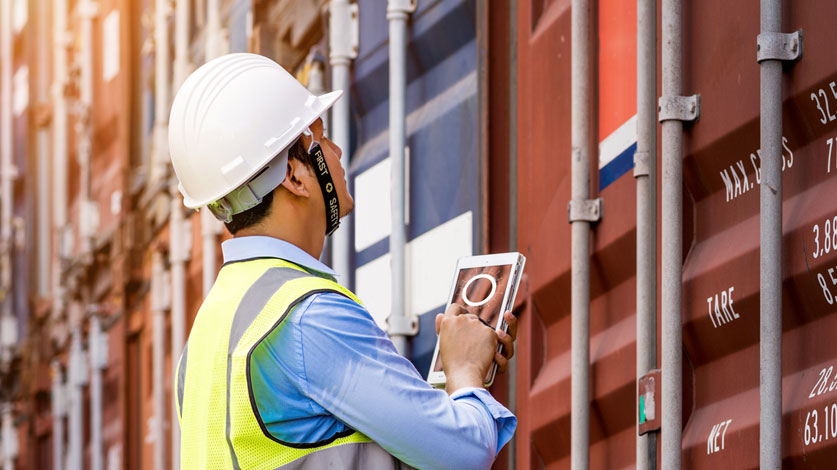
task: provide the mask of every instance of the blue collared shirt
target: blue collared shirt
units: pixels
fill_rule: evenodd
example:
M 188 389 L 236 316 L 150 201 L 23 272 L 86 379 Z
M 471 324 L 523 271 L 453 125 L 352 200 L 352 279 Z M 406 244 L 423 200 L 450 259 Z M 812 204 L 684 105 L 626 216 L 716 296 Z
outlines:
M 268 430 L 277 439 L 288 444 L 309 444 L 327 440 L 337 434 L 356 430 L 368 436 L 397 458 L 414 467 L 424 469 L 459 468 L 489 468 L 500 449 L 512 438 L 518 420 L 483 388 L 462 388 L 449 397 L 445 391 L 431 387 L 408 360 L 398 354 L 390 340 L 364 308 L 346 297 L 333 293 L 319 293 L 311 296 L 297 306 L 284 321 L 282 328 L 277 328 L 253 350 L 250 373 L 256 407 Z M 228 263 L 257 258 L 272 257 L 284 259 L 322 276 L 335 278 L 336 272 L 292 244 L 272 237 L 251 236 L 231 239 L 223 243 L 224 262 Z

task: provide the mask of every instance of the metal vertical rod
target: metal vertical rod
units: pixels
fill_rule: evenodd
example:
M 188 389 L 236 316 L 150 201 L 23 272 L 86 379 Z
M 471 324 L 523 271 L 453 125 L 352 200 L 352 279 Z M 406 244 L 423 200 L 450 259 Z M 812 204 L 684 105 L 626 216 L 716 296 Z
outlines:
M 331 111 L 332 136 L 335 143 L 343 152 L 341 162 L 346 173 L 347 186 L 350 180 L 348 171 L 350 164 L 350 107 L 351 103 L 350 82 L 350 68 L 352 59 L 356 57 L 354 29 L 357 19 L 353 17 L 352 7 L 348 0 L 332 0 L 329 5 L 330 11 L 329 55 L 331 68 L 331 85 L 333 90 L 344 90 L 344 96 L 335 103 Z M 350 256 L 351 252 L 350 235 L 352 228 L 352 217 L 348 215 L 342 220 L 341 227 L 332 236 L 332 264 L 335 271 L 343 277 L 343 284 L 350 287 Z
M 164 178 L 167 173 L 169 163 L 167 139 L 167 125 L 169 113 L 170 97 L 170 63 L 169 44 L 170 40 L 168 24 L 169 2 L 165 0 L 155 0 L 154 22 L 155 66 L 154 96 L 155 100 L 153 147 L 153 180 Z
M 391 163 L 391 200 L 392 228 L 389 241 L 392 273 L 392 288 L 390 324 L 403 324 L 397 317 L 406 317 L 406 237 L 405 214 L 405 154 L 406 132 L 406 69 L 407 21 L 411 9 L 410 1 L 399 0 L 388 0 L 387 14 L 389 25 L 389 147 Z M 407 339 L 404 333 L 398 330 L 390 336 L 399 354 L 405 355 L 407 351 Z
M 765 60 L 760 62 L 760 146 L 762 153 L 760 196 L 760 404 L 760 469 L 780 469 L 782 461 L 782 238 L 782 201 L 783 197 L 782 172 L 782 62 L 778 60 Z M 782 0 L 761 0 L 761 33 L 782 32 Z
M 314 46 L 306 59 L 309 65 L 307 83 L 307 88 L 311 94 L 319 96 L 326 93 L 325 64 L 324 60 L 317 53 L 318 46 Z M 329 131 L 331 129 L 328 117 L 328 113 L 321 117 L 325 131 Z
M 36 142 L 37 168 L 37 188 L 36 192 L 37 202 L 37 274 L 37 295 L 43 298 L 49 297 L 50 273 L 50 230 L 52 226 L 50 219 L 50 207 L 52 196 L 52 188 L 50 182 L 50 155 L 49 132 L 44 126 L 37 130 Z M 42 94 L 42 99 L 47 99 Z
M 175 13 L 175 49 L 174 72 L 174 81 L 173 90 L 176 92 L 187 77 L 190 72 L 191 67 L 189 59 L 191 4 L 191 0 L 176 0 Z
M 312 95 L 319 96 L 326 92 L 325 75 L 325 62 L 318 52 L 320 46 L 313 46 L 306 57 L 307 79 L 305 84 L 307 89 Z M 331 260 L 332 246 L 332 242 L 336 233 L 333 234 L 324 241 L 323 247 L 320 253 L 319 260 L 325 264 L 334 266 Z M 320 117 L 325 135 L 329 137 L 330 124 L 328 111 Z
M 2 250 L 2 264 L 0 276 L 0 288 L 5 297 L 0 315 L 0 371 L 4 370 L 11 359 L 11 348 L 15 346 L 17 333 L 15 322 L 9 320 L 14 315 L 12 289 L 12 254 L 13 180 L 14 176 L 13 161 L 12 88 L 13 46 L 12 17 L 12 0 L 3 0 L 0 13 L 0 59 L 2 63 L 2 90 L 0 90 L 0 135 L 0 182 L 2 198 L 0 212 L 1 216 L 0 243 Z M 2 421 L 0 429 L 0 452 L 3 470 L 14 470 L 14 460 L 17 452 L 16 431 L 13 424 L 11 402 L 2 402 L 0 406 Z M 11 331 L 1 331 L 8 327 Z
M 53 470 L 64 470 L 64 419 L 66 415 L 65 387 L 63 373 L 60 365 L 57 361 L 53 361 L 51 365 L 52 371 L 51 398 L 52 430 Z
M 589 411 L 590 407 L 589 348 L 590 325 L 589 320 L 590 296 L 590 222 L 581 220 L 572 221 L 571 317 L 571 469 L 576 470 L 588 469 L 589 463 Z M 590 178 L 591 102 L 590 98 L 591 78 L 590 74 L 591 50 L 591 6 L 589 0 L 573 0 L 571 10 L 571 117 L 572 123 L 571 136 L 572 152 L 571 173 L 572 185 L 571 192 L 573 201 L 590 199 Z
M 635 172 L 637 188 L 637 309 L 637 397 L 639 397 L 638 380 L 656 367 L 656 305 L 657 285 L 656 266 L 657 262 L 656 241 L 657 218 L 656 214 L 657 200 L 656 184 L 657 180 L 656 150 L 656 0 L 637 0 L 637 151 L 635 165 Z M 637 435 L 636 448 L 636 470 L 652 470 L 656 468 L 657 432 Z M 639 424 L 637 418 L 637 434 Z
M 202 230 L 202 280 L 204 297 L 208 294 L 216 278 L 217 262 L 217 238 L 220 222 L 213 216 L 209 210 L 205 209 L 200 211 Z M 221 0 L 207 0 L 206 49 L 205 57 L 207 62 L 223 54 L 221 41 L 222 37 L 220 14 Z
M 509 108 L 510 112 L 509 119 L 509 239 L 510 251 L 518 251 L 518 165 L 517 132 L 518 119 L 517 114 L 518 107 L 517 103 L 518 95 L 517 67 L 518 63 L 517 52 L 517 31 L 518 9 L 517 2 L 509 2 L 509 34 L 510 38 L 509 51 Z M 511 358 L 508 365 L 509 385 L 509 409 L 516 414 L 518 409 L 517 381 L 518 367 L 517 354 Z M 517 438 L 514 434 L 508 445 L 509 453 L 507 469 L 513 470 L 517 468 L 516 462 L 517 454 Z
M 201 210 L 200 212 L 202 231 L 202 276 L 203 294 L 205 298 L 208 295 L 215 281 L 217 266 L 216 242 L 218 221 L 208 210 Z
M 64 233 L 67 222 L 67 212 L 66 207 L 68 198 L 67 189 L 67 139 L 68 133 L 67 110 L 67 102 L 64 91 L 68 81 L 67 62 L 67 0 L 54 0 L 53 9 L 53 81 L 52 87 L 53 107 L 52 113 L 53 191 L 52 207 L 53 213 L 53 245 L 54 255 L 51 268 L 54 310 L 59 316 L 63 311 L 63 280 L 61 264 L 64 241 Z
M 83 402 L 84 398 L 83 387 L 87 380 L 87 373 L 82 342 L 80 325 L 76 325 L 73 329 L 70 349 L 69 380 L 70 389 L 69 394 L 70 405 L 69 412 L 69 443 L 68 470 L 83 470 Z
M 152 388 L 154 407 L 154 418 L 152 430 L 154 443 L 154 468 L 165 469 L 166 448 L 165 430 L 166 414 L 168 408 L 165 393 L 165 331 L 166 327 L 164 293 L 165 288 L 161 285 L 165 277 L 162 256 L 159 252 L 154 252 L 152 260 L 152 281 L 151 298 L 153 320 L 152 339 Z
M 341 160 L 346 176 L 347 185 L 349 185 L 350 148 L 349 135 L 350 121 L 349 62 L 348 58 L 344 63 L 337 64 L 332 58 L 332 89 L 344 90 L 344 96 L 335 103 L 332 109 L 332 133 L 335 142 L 343 152 Z M 343 285 L 350 286 L 350 255 L 351 251 L 350 234 L 352 227 L 352 220 L 351 215 L 346 215 L 341 223 L 341 227 L 332 235 L 332 258 L 333 270 L 343 277 Z
M 182 197 L 177 189 L 176 180 L 172 180 L 170 187 L 171 206 L 169 224 L 170 235 L 169 257 L 171 276 L 171 349 L 172 373 L 177 370 L 177 365 L 184 347 L 186 311 L 185 265 L 188 258 L 186 239 L 189 235 L 184 221 Z M 176 91 L 187 77 L 191 67 L 189 60 L 189 26 L 192 3 L 188 0 L 177 0 L 175 14 L 175 44 L 174 83 L 173 87 Z M 180 424 L 176 414 L 175 396 L 170 399 L 171 417 L 171 470 L 180 469 Z M 177 388 L 172 386 L 173 392 Z
M 52 198 L 52 187 L 50 183 L 50 138 L 48 125 L 40 122 L 37 125 L 36 149 L 37 155 L 37 190 L 35 191 L 37 200 L 37 294 L 43 298 L 48 298 L 50 293 L 50 232 L 51 228 L 50 213 L 50 206 Z M 37 54 L 36 101 L 41 102 L 49 102 L 49 58 L 52 47 L 49 43 L 50 34 L 47 28 L 52 2 L 47 0 L 38 0 L 35 7 L 37 12 Z
M 682 273 L 682 141 L 683 122 L 679 120 L 665 120 L 662 124 L 662 273 L 661 299 L 662 303 L 662 421 L 661 426 L 662 448 L 662 469 L 667 470 L 681 469 L 682 427 L 682 323 L 681 317 Z M 682 96 L 682 37 L 681 0 L 662 0 L 662 91 L 665 96 Z
M 58 319 L 64 310 L 62 264 L 64 232 L 67 221 L 67 140 L 68 134 L 67 111 L 67 102 L 64 91 L 68 81 L 67 64 L 67 0 L 54 0 L 52 12 L 53 66 L 52 102 L 53 106 L 52 115 L 53 191 L 52 196 L 53 228 L 52 294 L 55 307 L 53 319 Z M 56 361 L 52 365 L 53 463 L 53 470 L 63 470 L 65 466 L 65 419 L 67 412 L 67 387 L 60 364 Z
M 188 256 L 185 244 L 186 238 L 189 234 L 186 230 L 183 214 L 183 204 L 181 196 L 175 183 L 170 189 L 171 193 L 170 242 L 171 302 L 171 347 L 172 373 L 177 370 L 177 365 L 184 348 L 186 332 L 186 313 L 185 266 Z M 171 439 L 172 450 L 171 454 L 172 462 L 171 469 L 175 470 L 180 467 L 180 428 L 174 397 L 170 401 L 171 414 L 172 418 L 171 423 L 172 434 Z M 172 387 L 173 392 L 177 387 Z
M 0 97 L 0 157 L 0 225 L 0 290 L 5 296 L 0 314 L 0 328 L 12 328 L 14 324 L 10 317 L 14 316 L 12 293 L 12 259 L 13 177 L 14 177 L 13 160 L 12 81 L 13 58 L 12 5 L 12 0 L 2 0 L 2 10 L 0 20 L 0 60 L 2 62 L 2 69 Z M 12 344 L 7 344 L 8 340 L 16 337 L 16 332 L 1 331 L 0 336 L 0 366 L 9 361 Z
M 94 217 L 89 211 L 93 210 L 90 200 L 91 177 L 92 135 L 93 130 L 92 121 L 93 91 L 93 21 L 97 7 L 92 0 L 83 0 L 79 5 L 79 12 L 81 17 L 80 36 L 80 91 L 81 113 L 78 139 L 79 181 L 79 192 L 82 241 L 82 253 L 88 257 L 86 261 L 92 261 L 92 238 L 95 234 Z
M 101 353 L 102 337 L 101 324 L 98 315 L 94 313 L 90 319 L 89 344 L 88 348 L 90 359 L 91 372 L 90 385 L 90 431 L 91 435 L 90 454 L 91 470 L 103 470 L 102 412 L 103 401 L 102 396 L 102 372 Z
M 0 448 L 0 455 L 2 455 L 2 460 L 3 470 L 14 470 L 14 465 L 18 450 L 18 445 L 16 431 L 13 421 L 13 408 L 11 402 L 4 402 L 0 404 L 0 415 L 2 415 L 2 421 L 0 424 L 0 444 L 2 444 L 2 448 Z
M 164 178 L 168 173 L 169 166 L 167 132 L 171 100 L 170 39 L 168 21 L 170 10 L 169 0 L 155 0 L 155 22 L 154 27 L 155 49 L 155 116 L 154 139 L 154 168 L 155 178 Z M 165 428 L 167 409 L 173 406 L 173 398 L 167 402 L 165 398 L 165 310 L 161 307 L 160 294 L 160 283 L 163 278 L 162 255 L 155 251 L 152 262 L 153 281 L 155 288 L 152 292 L 153 329 L 152 358 L 154 410 L 155 418 L 153 427 L 154 443 L 154 458 L 155 468 L 165 468 L 166 448 L 166 439 Z M 170 244 L 176 244 L 175 237 L 179 236 L 179 227 L 170 224 Z M 176 217 L 173 212 L 170 217 Z
M 206 16 L 205 57 L 205 61 L 207 62 L 222 55 L 224 47 L 221 43 L 222 37 L 222 30 L 220 13 L 221 9 L 221 0 L 206 0 Z

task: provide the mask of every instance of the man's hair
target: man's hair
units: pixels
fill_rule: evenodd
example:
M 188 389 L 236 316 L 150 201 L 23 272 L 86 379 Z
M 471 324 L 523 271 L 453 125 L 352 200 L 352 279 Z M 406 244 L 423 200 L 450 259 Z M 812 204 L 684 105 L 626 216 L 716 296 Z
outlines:
M 274 198 L 274 192 L 278 189 L 278 185 L 277 188 L 265 195 L 259 204 L 243 212 L 233 215 L 231 221 L 225 224 L 228 231 L 233 235 L 243 229 L 251 227 L 261 222 L 269 215 L 272 202 Z M 313 167 L 301 139 L 298 139 L 291 147 L 288 152 L 289 160 L 295 160 L 300 161 L 309 167 Z

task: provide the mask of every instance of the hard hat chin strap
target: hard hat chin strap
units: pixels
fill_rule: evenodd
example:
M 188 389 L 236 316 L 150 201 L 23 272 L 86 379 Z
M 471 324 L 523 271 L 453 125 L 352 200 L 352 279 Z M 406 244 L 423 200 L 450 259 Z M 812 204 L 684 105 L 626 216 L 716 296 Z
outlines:
M 310 146 L 309 144 L 308 154 L 319 184 L 323 197 L 325 208 L 326 230 L 325 235 L 329 236 L 339 227 L 340 219 L 340 210 L 338 194 L 322 150 L 318 142 L 314 141 L 313 137 Z

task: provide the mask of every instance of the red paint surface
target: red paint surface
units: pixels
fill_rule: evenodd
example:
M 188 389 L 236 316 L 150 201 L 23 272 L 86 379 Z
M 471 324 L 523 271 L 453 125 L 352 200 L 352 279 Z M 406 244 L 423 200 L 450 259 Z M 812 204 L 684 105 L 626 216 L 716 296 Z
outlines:
M 637 75 L 636 55 L 637 33 L 636 3 L 622 0 L 598 0 L 598 80 L 599 96 L 598 100 L 599 124 L 599 141 L 603 140 L 636 113 Z

